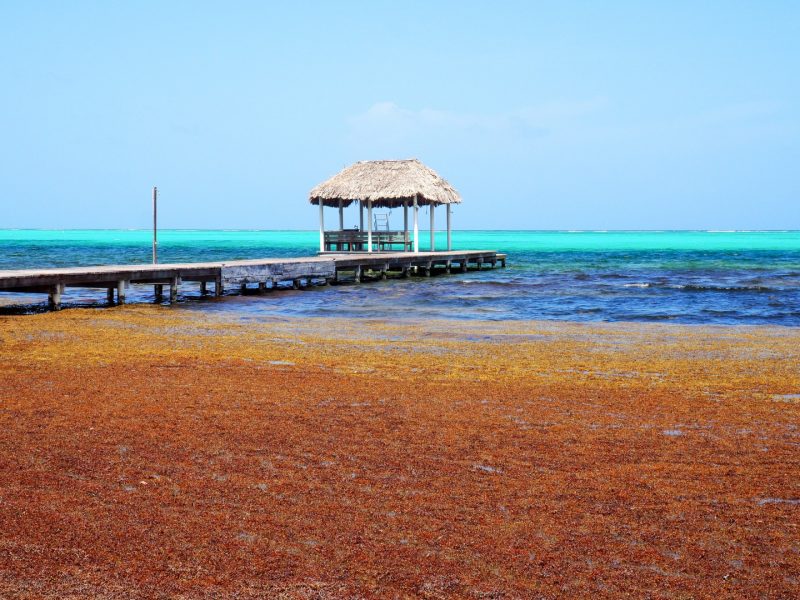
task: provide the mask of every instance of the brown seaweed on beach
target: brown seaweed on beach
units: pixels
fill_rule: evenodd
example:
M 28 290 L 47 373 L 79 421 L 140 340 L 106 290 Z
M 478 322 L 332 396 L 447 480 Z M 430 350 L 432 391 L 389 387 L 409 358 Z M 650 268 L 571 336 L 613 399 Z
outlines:
M 254 324 L 162 308 L 133 306 L 103 311 L 81 310 L 0 320 L 0 597 L 220 597 L 345 598 L 368 597 L 474 598 L 565 597 L 797 597 L 799 589 L 800 409 L 800 333 L 793 329 L 527 323 L 432 322 L 414 325 L 314 320 Z

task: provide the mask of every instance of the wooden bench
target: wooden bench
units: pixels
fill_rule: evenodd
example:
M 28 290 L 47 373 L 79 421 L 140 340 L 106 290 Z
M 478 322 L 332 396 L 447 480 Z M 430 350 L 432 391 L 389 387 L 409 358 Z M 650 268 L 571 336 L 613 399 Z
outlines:
M 325 251 L 366 251 L 368 243 L 368 232 L 357 230 L 337 230 L 335 231 L 325 231 L 324 236 Z M 372 231 L 372 238 L 373 247 L 377 246 L 380 251 L 393 250 L 395 246 L 400 246 L 403 251 L 410 251 L 412 247 L 410 237 L 404 231 Z

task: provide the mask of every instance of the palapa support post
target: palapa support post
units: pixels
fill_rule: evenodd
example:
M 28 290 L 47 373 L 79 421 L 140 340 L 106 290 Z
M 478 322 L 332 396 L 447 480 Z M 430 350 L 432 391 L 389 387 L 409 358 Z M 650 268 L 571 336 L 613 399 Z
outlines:
M 359 200 L 359 231 L 364 231 L 364 210 L 363 201 Z
M 418 200 L 418 194 L 414 196 L 413 205 L 413 217 L 414 239 L 414 252 L 419 254 L 419 237 L 418 214 L 419 207 Z
M 326 248 L 325 247 L 324 224 L 324 203 L 320 197 L 319 202 L 319 228 L 320 252 L 324 252 Z
M 404 218 L 404 246 L 403 251 L 405 252 L 409 251 L 409 232 L 408 209 L 408 200 L 404 198 L 403 202 Z
M 452 251 L 452 245 L 451 222 L 451 203 L 447 203 L 446 206 L 447 235 L 447 251 Z
M 339 199 L 338 203 L 339 217 L 339 230 L 342 231 L 344 230 L 344 217 L 343 200 Z
M 432 203 L 429 204 L 430 216 L 430 251 L 435 251 L 435 236 L 434 215 L 434 211 L 435 205 Z
M 372 201 L 368 199 L 368 232 L 367 243 L 368 247 L 367 251 L 371 253 L 373 251 L 372 242 L 373 237 L 372 234 L 373 233 L 372 228 L 373 223 L 372 208 Z
M 170 303 L 175 303 L 177 300 L 178 288 L 180 281 L 177 277 L 173 277 L 170 283 Z
M 48 297 L 48 302 L 49 308 L 56 311 L 61 309 L 61 297 L 63 292 L 65 288 L 64 284 L 59 283 L 50 287 Z
M 158 249 L 157 234 L 157 188 L 158 187 L 154 186 L 152 192 L 153 220 L 153 230 L 152 253 L 152 261 L 154 265 L 158 263 L 157 247 Z

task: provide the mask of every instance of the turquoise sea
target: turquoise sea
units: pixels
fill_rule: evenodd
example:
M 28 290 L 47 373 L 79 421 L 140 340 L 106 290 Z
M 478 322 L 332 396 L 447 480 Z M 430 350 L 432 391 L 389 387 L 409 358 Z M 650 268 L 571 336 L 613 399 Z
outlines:
M 294 315 L 390 318 L 542 319 L 608 321 L 659 321 L 681 323 L 737 324 L 774 324 L 800 327 L 800 231 L 457 231 L 452 235 L 455 249 L 494 249 L 509 253 L 508 268 L 466 274 L 310 289 L 306 291 L 276 291 L 264 295 L 230 296 L 221 301 L 198 297 L 196 286 L 185 284 L 181 290 L 181 309 L 232 312 L 246 317 Z M 0 230 L 0 269 L 151 262 L 151 233 L 144 230 Z M 196 261 L 308 255 L 316 253 L 317 231 L 165 230 L 159 233 L 159 262 Z M 4 313 L 36 310 L 43 305 L 44 297 L 0 294 Z M 101 304 L 102 292 L 69 289 L 64 301 L 69 305 Z M 129 291 L 130 300 L 151 301 L 151 290 L 144 287 Z M 437 248 L 445 247 L 445 235 L 437 233 Z M 421 232 L 422 249 L 427 249 L 428 231 Z

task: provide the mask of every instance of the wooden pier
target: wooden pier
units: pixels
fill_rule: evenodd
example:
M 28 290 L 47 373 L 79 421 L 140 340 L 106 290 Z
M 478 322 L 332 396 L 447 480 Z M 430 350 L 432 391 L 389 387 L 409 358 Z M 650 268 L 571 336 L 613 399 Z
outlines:
M 209 282 L 214 284 L 214 294 L 221 297 L 225 290 L 244 291 L 251 285 L 262 291 L 288 282 L 295 288 L 316 284 L 325 284 L 348 280 L 360 283 L 368 279 L 417 274 L 429 276 L 436 272 L 465 272 L 470 268 L 479 270 L 484 266 L 506 265 L 506 255 L 495 251 L 447 251 L 449 252 L 325 253 L 310 257 L 190 263 L 73 267 L 69 268 L 18 270 L 0 270 L 0 292 L 47 293 L 50 307 L 57 310 L 61 305 L 61 297 L 66 287 L 105 289 L 108 303 L 124 303 L 127 289 L 132 285 L 153 285 L 156 299 L 161 298 L 165 286 L 169 288 L 169 301 L 176 302 L 179 286 L 184 283 L 198 283 L 200 294 L 205 296 Z

